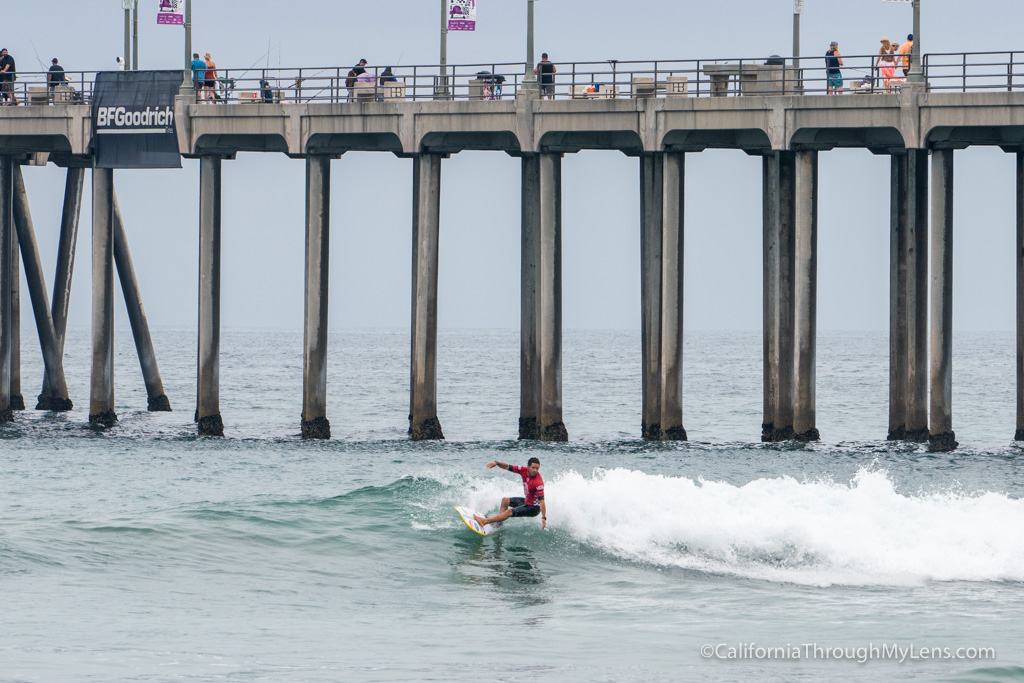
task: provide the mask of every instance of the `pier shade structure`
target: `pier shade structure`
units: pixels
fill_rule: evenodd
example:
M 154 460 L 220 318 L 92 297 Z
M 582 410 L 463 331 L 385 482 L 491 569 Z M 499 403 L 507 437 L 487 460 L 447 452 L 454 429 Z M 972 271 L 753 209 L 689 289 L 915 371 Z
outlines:
M 584 150 L 615 150 L 637 159 L 641 196 L 636 235 L 641 248 L 641 437 L 650 440 L 684 440 L 684 181 L 687 156 L 709 149 L 739 149 L 758 160 L 762 170 L 763 338 L 763 441 L 816 440 L 818 185 L 820 155 L 836 148 L 863 148 L 890 158 L 890 323 L 888 432 L 878 438 L 926 442 L 936 451 L 956 448 L 952 406 L 952 303 L 953 187 L 955 151 L 971 145 L 993 145 L 1017 156 L 1018 406 L 1015 439 L 1024 439 L 1024 96 L 1024 79 L 1013 72 L 1024 53 L 923 55 L 925 83 L 883 82 L 870 68 L 874 55 L 844 57 L 848 70 L 861 64 L 868 75 L 836 96 L 825 96 L 827 74 L 821 61 L 749 60 L 559 64 L 554 100 L 543 100 L 521 82 L 525 64 L 448 65 L 445 88 L 437 88 L 439 65 L 395 68 L 393 81 L 346 82 L 347 68 L 223 71 L 222 85 L 213 101 L 177 94 L 160 115 L 181 158 L 199 159 L 199 307 L 195 418 L 200 435 L 224 435 L 219 396 L 221 215 L 221 173 L 230 173 L 238 152 L 280 153 L 306 163 L 305 308 L 301 431 L 303 438 L 329 439 L 327 345 L 331 167 L 351 151 L 387 152 L 410 160 L 413 192 L 409 435 L 416 440 L 444 439 L 437 398 L 438 266 L 443 224 L 440 196 L 445 159 L 464 150 L 489 150 L 517 157 L 522 165 L 520 439 L 569 440 L 562 410 L 562 158 Z M 131 228 L 125 225 L 117 203 L 114 171 L 97 163 L 92 101 L 96 74 L 70 73 L 74 91 L 33 92 L 33 73 L 17 82 L 30 105 L 0 111 L 0 421 L 12 421 L 20 388 L 18 324 L 18 253 L 22 257 L 45 366 L 38 409 L 67 410 L 72 406 L 63 375 L 62 356 L 85 169 L 92 169 L 93 346 L 89 420 L 101 427 L 115 424 L 113 361 L 113 273 L 120 278 L 152 410 L 168 410 L 128 247 Z M 47 293 L 21 174 L 22 167 L 51 163 L 68 169 L 52 300 Z M 700 387 L 690 387 L 686 395 L 699 400 Z

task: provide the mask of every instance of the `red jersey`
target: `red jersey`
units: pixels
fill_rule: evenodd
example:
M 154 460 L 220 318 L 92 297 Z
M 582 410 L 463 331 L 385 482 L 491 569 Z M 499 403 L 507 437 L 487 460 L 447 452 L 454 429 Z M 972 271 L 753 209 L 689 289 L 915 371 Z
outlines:
M 532 477 L 529 475 L 527 467 L 513 465 L 509 467 L 511 471 L 518 474 L 522 477 L 524 489 L 524 505 L 537 505 L 539 500 L 544 499 L 544 485 L 542 477 L 539 473 Z

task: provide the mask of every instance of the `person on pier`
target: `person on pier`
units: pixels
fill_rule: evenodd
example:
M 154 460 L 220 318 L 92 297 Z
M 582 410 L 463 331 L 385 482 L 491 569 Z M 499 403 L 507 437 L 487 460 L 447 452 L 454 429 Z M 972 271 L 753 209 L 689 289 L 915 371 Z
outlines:
M 888 90 L 891 81 L 895 75 L 896 59 L 894 55 L 896 49 L 886 36 L 881 39 L 881 46 L 879 51 L 879 55 L 876 61 L 876 65 L 880 72 L 884 88 Z
M 510 465 L 502 462 L 492 461 L 486 465 L 487 469 L 498 467 L 521 476 L 523 483 L 524 497 L 506 497 L 501 500 L 499 513 L 493 516 L 485 518 L 478 515 L 473 516 L 481 528 L 489 524 L 502 522 L 511 517 L 534 517 L 540 514 L 542 521 L 542 529 L 546 528 L 546 504 L 544 498 L 544 486 L 543 479 L 539 473 L 540 463 L 539 459 L 531 456 L 526 467 Z
M 827 94 L 836 94 L 843 92 L 843 80 L 840 68 L 844 64 L 839 51 L 837 41 L 831 41 L 829 50 L 826 53 Z

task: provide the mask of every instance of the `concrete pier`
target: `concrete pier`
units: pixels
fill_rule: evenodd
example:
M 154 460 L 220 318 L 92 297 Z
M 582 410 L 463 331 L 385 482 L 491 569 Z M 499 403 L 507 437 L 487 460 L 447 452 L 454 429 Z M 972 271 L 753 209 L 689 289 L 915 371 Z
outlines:
M 316 155 L 306 158 L 306 199 L 304 348 L 303 401 L 301 428 L 303 438 L 329 439 L 331 434 L 326 411 L 328 328 L 330 202 L 330 156 Z
M 685 162 L 683 153 L 672 152 L 641 156 L 641 277 L 643 397 L 642 437 L 648 440 L 687 440 L 683 423 L 683 273 L 684 235 L 683 219 Z
M 57 260 L 51 309 L 57 355 L 63 359 L 63 353 L 72 280 L 84 185 L 85 168 L 72 167 L 67 169 L 61 225 L 58 246 Z M 36 410 L 51 410 L 52 397 L 48 390 L 51 380 L 44 375 L 43 387 L 36 406 Z
M 113 350 L 114 332 L 113 297 L 113 171 L 109 169 L 93 169 L 92 307 L 92 359 L 89 422 L 108 427 L 116 424 L 117 416 L 114 410 L 114 354 Z
M 199 270 L 197 395 L 196 419 L 200 435 L 223 436 L 224 430 L 219 407 L 220 284 L 221 258 L 221 156 L 203 155 L 200 160 L 200 203 Z
M 561 235 L 561 154 L 540 154 L 523 156 L 522 273 L 522 291 L 523 345 L 521 349 L 523 369 L 520 426 L 520 438 L 562 442 L 569 440 L 562 416 L 562 383 L 561 372 L 562 338 Z
M 414 156 L 413 179 L 413 215 L 412 288 L 410 422 L 409 432 L 413 440 L 441 440 L 444 436 L 437 415 L 436 384 L 437 312 L 441 167 L 441 154 L 418 154 Z
M 907 154 L 908 161 L 907 204 L 907 363 L 907 418 L 905 440 L 927 443 L 929 437 L 928 420 L 928 381 L 929 377 L 928 346 L 928 151 L 923 149 L 908 149 Z
M 794 438 L 801 441 L 817 441 L 820 437 L 816 424 L 816 400 L 815 391 L 816 367 L 817 256 L 817 241 L 818 153 L 814 151 L 796 152 L 795 200 L 794 317 L 794 400 L 793 423 Z
M 20 248 L 25 269 L 25 277 L 28 287 L 45 369 L 45 377 L 50 384 L 45 389 L 49 396 L 49 410 L 60 411 L 70 411 L 73 406 L 68 394 L 61 353 L 58 349 L 47 290 L 23 178 L 20 166 L 15 166 L 13 172 L 13 209 L 16 243 Z M 12 266 L 12 274 L 18 273 Z M 17 319 L 12 315 L 12 322 Z
M 889 416 L 887 440 L 902 440 L 906 439 L 908 372 L 907 268 L 908 260 L 907 235 L 908 197 L 908 162 L 906 154 L 892 154 L 890 165 L 890 289 L 889 328 Z
M 1018 441 L 1024 441 L 1024 150 L 1016 152 L 1016 344 L 1016 427 L 1014 439 Z
M 11 403 L 11 383 L 12 311 L 12 302 L 11 291 L 13 242 L 15 230 L 13 223 L 13 161 L 9 155 L 0 155 L 0 425 L 14 420 Z
M 929 451 L 952 451 L 958 446 L 952 426 L 952 313 L 953 257 L 953 187 L 954 149 L 935 149 L 932 156 L 931 308 L 930 317 L 930 424 Z
M 116 265 L 143 377 L 147 392 L 147 409 L 152 412 L 171 412 L 170 402 L 164 391 L 154 348 L 129 247 L 125 228 L 115 191 L 113 204 L 114 210 L 114 256 Z

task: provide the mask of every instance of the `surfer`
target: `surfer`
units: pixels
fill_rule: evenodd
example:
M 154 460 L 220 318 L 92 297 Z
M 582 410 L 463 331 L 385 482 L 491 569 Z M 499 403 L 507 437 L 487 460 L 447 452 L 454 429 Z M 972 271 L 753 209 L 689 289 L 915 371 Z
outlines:
M 511 517 L 534 517 L 541 513 L 542 519 L 542 529 L 546 528 L 546 506 L 544 498 L 544 487 L 543 480 L 539 472 L 540 462 L 538 458 L 532 456 L 528 461 L 527 467 L 513 466 L 506 463 L 494 461 L 487 464 L 487 468 L 498 467 L 520 475 L 523 481 L 524 497 L 507 497 L 502 499 L 499 514 L 486 518 L 474 514 L 475 519 L 481 527 L 494 523 L 499 523 Z

